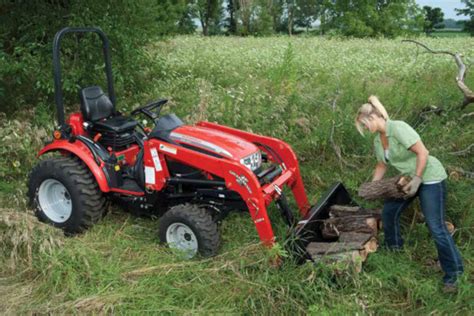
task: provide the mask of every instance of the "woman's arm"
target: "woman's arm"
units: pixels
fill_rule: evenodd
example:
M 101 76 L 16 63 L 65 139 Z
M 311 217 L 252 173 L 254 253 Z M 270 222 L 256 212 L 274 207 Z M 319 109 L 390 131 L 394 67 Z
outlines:
M 372 181 L 377 181 L 382 179 L 387 169 L 387 168 L 386 164 L 380 161 L 378 162 L 377 163 L 373 174 L 373 178 Z
M 410 150 L 415 153 L 417 157 L 416 162 L 416 166 L 415 175 L 421 178 L 427 162 L 429 156 L 429 152 L 424 145 L 421 140 L 418 140 L 414 145 L 410 147 Z

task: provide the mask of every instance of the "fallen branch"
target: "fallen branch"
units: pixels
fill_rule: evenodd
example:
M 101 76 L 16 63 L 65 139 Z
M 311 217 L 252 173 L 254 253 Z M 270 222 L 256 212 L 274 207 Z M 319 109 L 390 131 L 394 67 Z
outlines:
M 466 67 L 461 58 L 461 54 L 443 50 L 432 50 L 427 46 L 415 40 L 402 40 L 402 42 L 410 42 L 420 46 L 424 48 L 428 51 L 433 54 L 446 54 L 452 56 L 455 60 L 458 67 L 458 74 L 456 77 L 456 82 L 459 88 L 464 95 L 464 99 L 461 108 L 465 108 L 469 104 L 474 102 L 474 92 L 467 87 L 464 81 L 466 74 Z
M 474 172 L 470 171 L 467 171 L 461 168 L 457 167 L 448 167 L 449 173 L 450 178 L 454 178 L 452 177 L 459 179 L 460 176 L 465 176 L 463 177 L 474 179 Z
M 469 153 L 471 149 L 472 148 L 474 147 L 474 143 L 470 145 L 466 148 L 466 149 L 454 152 L 450 152 L 451 155 L 462 156 L 465 154 Z

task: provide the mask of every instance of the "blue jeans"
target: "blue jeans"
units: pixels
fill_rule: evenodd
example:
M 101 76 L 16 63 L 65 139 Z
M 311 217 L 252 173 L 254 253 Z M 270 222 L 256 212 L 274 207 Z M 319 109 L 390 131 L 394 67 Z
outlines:
M 422 184 L 417 194 L 420 199 L 422 211 L 424 215 L 426 223 L 435 242 L 441 267 L 445 274 L 443 279 L 444 283 L 452 283 L 456 282 L 457 276 L 463 273 L 463 265 L 461 257 L 452 237 L 448 231 L 444 219 L 445 213 L 446 191 L 446 180 L 439 183 L 427 185 Z M 382 216 L 385 239 L 385 246 L 390 249 L 400 249 L 403 245 L 403 240 L 400 233 L 400 218 L 402 211 L 408 207 L 411 202 L 415 199 L 416 196 L 406 200 L 400 199 L 390 199 L 385 201 Z

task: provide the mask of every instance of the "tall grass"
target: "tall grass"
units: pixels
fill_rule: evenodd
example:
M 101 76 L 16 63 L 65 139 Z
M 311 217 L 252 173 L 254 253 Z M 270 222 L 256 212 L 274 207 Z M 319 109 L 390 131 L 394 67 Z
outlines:
M 133 217 L 115 208 L 100 223 L 81 236 L 67 239 L 45 251 L 32 250 L 32 262 L 19 256 L 13 271 L 9 254 L 12 250 L 11 242 L 2 243 L 4 256 L 0 270 L 0 311 L 23 313 L 125 313 L 136 312 L 184 314 L 198 313 L 291 314 L 394 314 L 399 313 L 468 314 L 472 306 L 473 218 L 473 180 L 465 176 L 460 170 L 473 171 L 474 161 L 472 152 L 457 156 L 450 153 L 467 148 L 474 141 L 472 116 L 462 115 L 473 111 L 471 106 L 460 112 L 461 97 L 454 81 L 456 66 L 449 57 L 429 55 L 410 44 L 403 44 L 398 40 L 352 40 L 317 38 L 223 38 L 178 37 L 143 48 L 148 59 L 143 76 L 148 84 L 141 94 L 125 95 L 118 90 L 119 106 L 124 112 L 161 96 L 171 100 L 168 111 L 176 113 L 190 123 L 204 119 L 283 139 L 293 146 L 300 160 L 304 180 L 310 200 L 314 203 L 324 190 L 335 181 L 343 181 L 354 196 L 359 184 L 369 179 L 374 163 L 371 135 L 363 138 L 353 128 L 354 111 L 372 94 L 378 95 L 393 118 L 407 121 L 417 129 L 430 152 L 444 163 L 449 172 L 447 217 L 458 227 L 455 237 L 465 261 L 466 272 L 457 295 L 445 296 L 440 292 L 442 274 L 434 263 L 436 252 L 425 225 L 418 219 L 419 207 L 416 203 L 403 217 L 406 249 L 399 253 L 380 251 L 369 256 L 360 275 L 334 266 L 306 264 L 298 266 L 288 260 L 278 269 L 269 264 L 280 249 L 270 250 L 258 246 L 258 236 L 247 214 L 232 214 L 221 226 L 223 245 L 217 258 L 186 261 L 156 241 L 157 221 Z M 27 173 L 35 162 L 35 153 L 53 126 L 52 107 L 42 105 L 10 117 L 0 117 L 2 148 L 0 152 L 0 203 L 21 212 L 25 211 L 25 182 Z M 422 39 L 431 47 L 462 52 L 469 65 L 474 49 L 466 38 Z M 281 244 L 286 230 L 273 205 L 269 211 L 278 240 Z M 444 109 L 440 114 L 422 112 L 432 106 Z M 474 87 L 474 79 L 468 75 L 467 84 Z

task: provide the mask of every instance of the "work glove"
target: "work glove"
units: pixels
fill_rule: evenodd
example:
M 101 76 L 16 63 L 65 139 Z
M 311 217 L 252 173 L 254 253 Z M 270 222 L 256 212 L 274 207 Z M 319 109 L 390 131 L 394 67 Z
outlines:
M 418 176 L 414 176 L 409 183 L 402 187 L 402 191 L 406 194 L 405 199 L 415 196 L 422 182 L 422 178 Z

